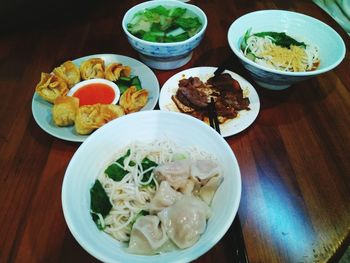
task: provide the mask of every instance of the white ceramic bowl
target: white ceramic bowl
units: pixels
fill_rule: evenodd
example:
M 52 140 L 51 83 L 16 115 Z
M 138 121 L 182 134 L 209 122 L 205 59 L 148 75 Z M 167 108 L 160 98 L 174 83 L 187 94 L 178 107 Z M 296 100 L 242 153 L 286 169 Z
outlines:
M 80 89 L 86 86 L 91 84 L 95 84 L 99 83 L 107 85 L 111 88 L 113 89 L 115 95 L 114 100 L 110 103 L 112 104 L 116 104 L 119 100 L 120 96 L 120 92 L 119 88 L 114 82 L 104 79 L 97 78 L 95 79 L 90 79 L 82 81 L 73 86 L 69 91 L 67 95 L 69 96 L 73 96 L 74 93 Z
M 158 111 L 145 111 L 123 116 L 110 122 L 99 129 L 86 139 L 76 152 L 70 162 L 65 174 L 62 189 L 62 203 L 65 220 L 72 234 L 82 247 L 92 255 L 103 262 L 189 262 L 199 257 L 213 247 L 224 235 L 232 223 L 238 209 L 241 193 L 241 180 L 239 167 L 234 154 L 225 140 L 214 130 L 204 123 L 192 117 L 181 113 Z M 160 138 L 164 136 L 184 146 L 196 146 L 217 156 L 223 169 L 224 179 L 214 197 L 212 205 L 212 215 L 209 219 L 206 230 L 197 243 L 191 247 L 183 250 L 177 250 L 153 256 L 146 256 L 129 254 L 123 249 L 126 245 L 118 242 L 97 228 L 90 215 L 90 190 L 98 174 L 119 149 L 137 140 L 150 141 Z
M 124 16 L 122 22 L 122 27 L 126 35 L 129 42 L 134 49 L 138 51 L 141 60 L 150 67 L 157 69 L 166 70 L 178 68 L 190 61 L 193 49 L 198 46 L 204 36 L 207 25 L 207 18 L 204 12 L 199 7 L 176 0 L 159 0 L 157 1 L 147 1 L 137 5 L 128 10 Z M 178 7 L 185 8 L 197 16 L 198 16 L 202 24 L 201 30 L 195 35 L 185 41 L 169 43 L 156 43 L 143 40 L 132 35 L 127 29 L 127 25 L 134 15 L 134 14 L 147 8 L 152 8 L 161 5 L 168 8 L 171 7 Z
M 305 80 L 333 69 L 344 59 L 346 50 L 344 42 L 337 32 L 324 23 L 312 17 L 294 12 L 279 10 L 264 10 L 250 13 L 242 16 L 233 22 L 230 27 L 228 33 L 228 41 L 231 48 L 235 54 L 240 60 L 244 66 L 251 74 L 257 84 L 265 88 L 276 90 L 281 90 L 286 88 L 295 83 Z M 244 56 L 240 48 L 244 33 L 250 28 L 252 28 L 252 33 L 267 31 L 284 32 L 293 37 L 297 37 L 306 43 L 310 43 L 319 47 L 320 65 L 317 70 L 305 72 L 285 72 L 264 67 L 255 63 Z

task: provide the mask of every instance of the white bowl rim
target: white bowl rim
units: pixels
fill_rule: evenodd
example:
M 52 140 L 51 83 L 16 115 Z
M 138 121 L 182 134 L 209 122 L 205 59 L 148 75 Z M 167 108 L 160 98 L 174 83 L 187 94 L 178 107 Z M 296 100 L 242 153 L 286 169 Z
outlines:
M 117 84 L 109 80 L 100 78 L 93 78 L 95 79 L 90 79 L 81 81 L 76 84 L 71 88 L 67 94 L 67 96 L 73 96 L 74 93 L 78 90 L 84 86 L 91 84 L 100 83 L 105 84 L 112 88 L 115 94 L 115 98 L 114 99 L 110 104 L 115 104 L 119 101 L 120 97 L 120 92 L 119 88 Z
M 189 43 L 195 38 L 203 34 L 207 27 L 208 22 L 207 17 L 203 10 L 200 8 L 198 6 L 186 3 L 176 0 L 163 0 L 160 2 L 164 2 L 175 3 L 179 6 L 186 8 L 190 8 L 194 9 L 201 14 L 204 18 L 203 25 L 200 31 L 195 34 L 195 35 L 183 41 L 175 42 L 164 43 L 147 41 L 136 37 L 129 32 L 126 27 L 127 23 L 126 18 L 127 15 L 140 7 L 143 9 L 145 9 L 141 7 L 146 6 L 153 5 L 154 2 L 154 6 L 162 4 L 158 1 L 148 1 L 140 3 L 134 6 L 127 11 L 124 16 L 122 20 L 122 27 L 127 36 L 139 42 L 147 45 L 160 46 L 176 46 L 185 44 Z
M 272 9 L 268 10 L 264 10 L 254 11 L 243 15 L 236 19 L 230 26 L 227 35 L 229 45 L 235 54 L 242 60 L 248 64 L 265 71 L 272 73 L 286 76 L 303 77 L 318 75 L 325 72 L 329 71 L 333 69 L 340 64 L 345 57 L 346 51 L 346 47 L 344 42 L 340 35 L 331 27 L 325 23 L 313 17 L 301 13 L 285 10 Z M 262 13 L 286 13 L 305 18 L 305 19 L 312 20 L 326 28 L 334 34 L 338 39 L 335 41 L 338 41 L 342 49 L 342 52 L 336 62 L 321 69 L 317 69 L 312 71 L 298 72 L 292 72 L 282 71 L 262 66 L 250 60 L 244 56 L 242 52 L 236 48 L 235 42 L 234 44 L 230 37 L 233 33 L 233 29 L 235 25 L 235 23 L 250 16 Z

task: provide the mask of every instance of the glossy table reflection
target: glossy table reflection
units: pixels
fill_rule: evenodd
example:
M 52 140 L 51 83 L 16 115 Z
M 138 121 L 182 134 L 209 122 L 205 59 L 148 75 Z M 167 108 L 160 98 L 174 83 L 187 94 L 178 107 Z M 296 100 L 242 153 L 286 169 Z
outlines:
M 234 57 L 227 43 L 227 31 L 232 21 L 247 12 L 264 9 L 282 9 L 300 12 L 317 18 L 333 27 L 343 38 L 347 46 L 350 47 L 350 38 L 331 17 L 310 1 L 305 0 L 299 1 L 274 0 L 268 1 L 242 0 L 204 1 L 189 1 L 206 11 L 209 23 L 204 40 L 194 53 L 191 62 L 179 69 L 168 71 L 155 71 L 161 86 L 169 77 L 181 70 L 196 66 L 218 66 L 232 55 L 232 60 L 228 68 L 244 77 L 256 87 L 261 101 L 261 110 L 256 122 L 246 130 L 226 139 L 236 154 L 241 169 L 243 189 L 239 211 L 249 262 L 336 262 L 349 242 L 350 220 L 350 60 L 348 51 L 342 64 L 332 71 L 279 92 L 268 91 L 255 85 Z M 60 140 L 50 136 L 39 128 L 32 117 L 31 104 L 34 88 L 40 77 L 40 72 L 47 72 L 64 61 L 92 54 L 106 53 L 119 54 L 137 58 L 137 54 L 127 42 L 121 28 L 121 18 L 129 8 L 140 1 L 79 1 L 72 4 L 66 0 L 58 4 L 38 1 L 7 3 L 1 8 L 0 55 L 0 157 L 1 182 L 0 201 L 0 262 L 96 262 L 94 258 L 84 251 L 71 235 L 64 220 L 61 205 L 61 186 L 66 167 L 79 144 Z M 218 244 L 195 262 L 233 262 L 232 239 L 234 235 L 229 231 Z

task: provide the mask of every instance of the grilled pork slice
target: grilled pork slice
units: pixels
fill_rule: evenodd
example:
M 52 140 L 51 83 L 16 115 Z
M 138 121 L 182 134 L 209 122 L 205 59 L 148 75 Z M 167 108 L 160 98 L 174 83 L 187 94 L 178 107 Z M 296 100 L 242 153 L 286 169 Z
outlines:
M 239 82 L 237 80 L 233 79 L 231 75 L 227 73 L 222 73 L 224 74 L 217 75 L 208 79 L 206 83 L 215 87 L 220 90 L 224 90 L 236 92 L 236 91 L 240 91 L 241 89 Z
M 220 75 L 212 77 L 205 84 L 197 77 L 191 77 L 187 79 L 181 79 L 179 82 L 179 87 L 175 95 L 172 96 L 172 99 L 180 111 L 202 120 L 206 120 L 208 105 L 210 98 L 214 98 L 220 123 L 222 123 L 229 119 L 237 117 L 239 110 L 249 110 L 249 105 L 250 103 L 249 98 L 243 98 L 243 92 L 238 81 L 232 78 L 230 74 L 225 73 Z
M 222 99 L 223 103 L 233 108 L 238 111 L 241 110 L 250 110 L 249 105 L 250 103 L 249 98 L 244 98 L 243 96 L 243 92 L 241 89 L 240 91 L 234 92 L 225 92 L 221 94 L 220 99 L 221 101 Z
M 172 97 L 171 98 L 176 105 L 179 110 L 184 113 L 190 113 L 195 111 L 195 109 L 181 102 L 176 95 L 172 95 Z
M 201 94 L 207 96 L 205 97 L 214 96 L 212 97 L 218 96 L 220 92 L 217 89 L 217 88 L 211 85 L 207 85 L 201 81 L 198 77 L 191 77 L 188 79 L 183 79 L 179 81 L 179 87 L 194 88 L 201 93 Z
M 208 105 L 208 97 L 203 93 L 196 89 L 195 87 L 191 86 L 183 87 L 185 86 L 180 86 L 176 94 L 177 98 L 184 104 L 191 107 L 199 110 L 202 109 L 206 108 Z
M 243 110 L 249 110 L 249 105 L 250 103 L 249 98 L 243 98 L 243 91 L 240 86 L 239 82 L 237 80 L 233 79 L 231 75 L 227 73 L 221 74 L 208 79 L 207 84 L 212 85 L 217 88 L 220 92 L 221 96 L 219 98 L 219 103 L 224 105 L 230 108 L 234 108 L 236 111 Z
M 202 81 L 197 77 L 191 77 L 188 79 L 181 79 L 179 82 L 179 88 L 176 95 L 179 100 L 184 104 L 199 110 L 202 109 L 206 108 L 208 105 L 208 95 L 212 92 L 210 88 L 211 87 L 206 87 Z
M 179 110 L 183 113 L 189 114 L 190 115 L 198 119 L 203 120 L 205 116 L 204 111 L 200 111 L 190 107 L 182 103 L 177 97 L 177 96 L 174 95 L 171 97 L 173 101 L 176 105 Z
M 225 101 L 220 98 L 216 101 L 215 105 L 216 107 L 217 115 L 220 117 L 233 118 L 237 117 L 237 111 L 231 106 L 226 103 L 225 102 Z

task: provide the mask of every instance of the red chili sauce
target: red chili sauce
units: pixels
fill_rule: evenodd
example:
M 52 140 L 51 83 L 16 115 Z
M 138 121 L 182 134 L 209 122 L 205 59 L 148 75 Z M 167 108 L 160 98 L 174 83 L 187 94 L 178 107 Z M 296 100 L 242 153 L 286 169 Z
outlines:
M 104 104 L 108 104 L 112 103 L 115 97 L 115 93 L 113 89 L 109 86 L 105 84 L 101 83 L 91 83 L 93 84 L 88 84 L 82 87 L 76 91 L 73 95 L 75 97 L 79 98 L 79 104 L 80 106 L 87 105 L 91 105 L 99 103 Z

